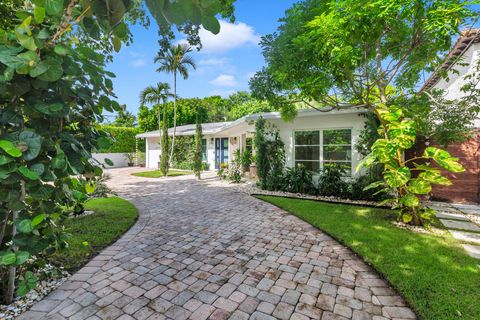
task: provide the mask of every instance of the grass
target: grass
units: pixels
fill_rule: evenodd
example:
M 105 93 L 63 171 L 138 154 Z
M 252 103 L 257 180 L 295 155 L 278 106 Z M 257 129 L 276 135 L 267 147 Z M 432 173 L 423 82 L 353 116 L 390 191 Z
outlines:
M 160 170 L 156 170 L 152 171 L 149 171 L 132 173 L 133 176 L 143 177 L 152 178 L 159 178 L 164 176 L 161 174 Z M 193 173 L 192 171 L 180 170 L 169 170 L 168 174 L 166 176 L 171 177 L 194 174 Z
M 73 218 L 69 218 L 63 222 L 67 232 L 72 235 L 68 240 L 69 248 L 56 253 L 52 257 L 51 262 L 57 266 L 61 266 L 70 271 L 79 269 L 104 248 L 115 241 L 133 225 L 138 215 L 138 212 L 135 206 L 126 200 L 116 197 L 90 199 L 86 202 L 85 209 L 94 211 L 94 214 Z M 87 247 L 83 244 L 88 241 Z
M 414 310 L 424 319 L 480 319 L 480 261 L 468 256 L 458 242 L 448 234 L 420 234 L 395 227 L 392 223 L 396 216 L 392 212 L 383 209 L 344 205 L 305 200 L 266 196 L 258 196 L 258 198 L 273 204 L 291 213 L 327 233 L 349 247 L 382 274 L 406 299 Z

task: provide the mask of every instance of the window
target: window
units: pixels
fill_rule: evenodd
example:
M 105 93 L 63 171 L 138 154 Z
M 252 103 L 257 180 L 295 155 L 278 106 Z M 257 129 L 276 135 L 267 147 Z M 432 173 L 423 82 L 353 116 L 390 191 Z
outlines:
M 351 141 L 351 129 L 342 129 L 328 130 L 297 131 L 294 136 L 295 148 L 294 146 L 295 164 L 302 164 L 309 170 L 314 171 L 318 171 L 326 166 L 335 164 L 343 167 L 348 175 L 350 175 L 352 166 L 351 161 L 352 148 Z
M 202 160 L 203 162 L 207 162 L 208 161 L 207 158 L 207 141 L 206 139 L 202 139 Z

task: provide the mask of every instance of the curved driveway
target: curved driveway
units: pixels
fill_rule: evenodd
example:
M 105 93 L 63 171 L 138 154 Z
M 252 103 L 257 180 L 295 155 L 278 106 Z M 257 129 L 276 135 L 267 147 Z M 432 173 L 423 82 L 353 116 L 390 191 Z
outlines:
M 415 318 L 414 314 L 379 275 L 338 242 L 304 222 L 269 204 L 245 194 L 210 177 L 198 183 L 191 176 L 162 179 L 149 179 L 130 176 L 131 169 L 110 169 L 112 177 L 109 183 L 120 195 L 133 202 L 139 208 L 140 219 L 121 239 L 98 255 L 60 287 L 34 306 L 21 319 L 235 319 L 386 319 Z

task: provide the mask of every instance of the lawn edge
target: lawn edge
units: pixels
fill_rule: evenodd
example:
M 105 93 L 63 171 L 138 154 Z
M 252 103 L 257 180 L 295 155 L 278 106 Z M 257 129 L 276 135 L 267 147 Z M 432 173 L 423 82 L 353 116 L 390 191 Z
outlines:
M 384 273 L 376 269 L 372 264 L 367 261 L 357 252 L 352 248 L 345 243 L 340 239 L 326 231 L 318 227 L 313 225 L 309 222 L 305 220 L 286 209 L 282 208 L 267 200 L 263 200 L 257 196 L 260 196 L 283 198 L 287 198 L 297 200 L 307 200 L 319 202 L 324 202 L 338 204 L 342 204 L 344 203 L 327 201 L 308 199 L 303 199 L 292 197 L 284 197 L 276 195 L 252 195 L 253 197 L 259 200 L 270 204 L 277 208 L 282 210 L 287 213 L 307 223 L 311 226 L 320 231 L 324 233 L 350 250 L 357 257 L 363 262 L 369 266 L 379 274 L 381 278 L 385 281 L 395 290 L 397 294 L 403 298 L 407 305 L 415 314 L 419 320 L 422 320 L 423 318 L 418 312 L 417 310 L 398 288 L 390 282 Z M 379 208 L 378 206 L 366 206 L 368 207 Z M 359 206 L 361 205 L 349 204 L 352 206 Z
M 119 198 L 126 201 L 132 205 L 137 211 L 137 214 L 133 222 L 127 230 L 115 238 L 109 243 L 103 247 L 94 254 L 92 254 L 86 262 L 80 266 L 75 268 L 69 269 L 63 269 L 65 270 L 72 275 L 80 270 L 84 267 L 92 260 L 107 248 L 114 244 L 115 243 L 134 227 L 139 221 L 140 211 L 138 207 L 132 202 L 120 196 L 117 195 L 110 197 L 103 197 L 106 198 Z M 93 198 L 89 200 L 99 199 L 103 199 L 101 198 Z

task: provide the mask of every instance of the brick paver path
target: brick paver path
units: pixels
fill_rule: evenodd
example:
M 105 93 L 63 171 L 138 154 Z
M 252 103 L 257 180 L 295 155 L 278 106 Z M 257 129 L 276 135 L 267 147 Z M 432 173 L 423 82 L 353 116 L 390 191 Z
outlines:
M 71 277 L 65 284 L 35 305 L 21 319 L 271 319 L 409 319 L 414 319 L 415 315 L 379 275 L 338 242 L 304 222 L 271 205 L 242 193 L 213 179 L 197 183 L 192 177 L 179 177 L 162 180 L 132 177 L 128 174 L 132 169 L 110 170 L 114 178 L 109 182 L 121 195 L 134 203 L 140 210 L 140 219 L 129 232 Z

